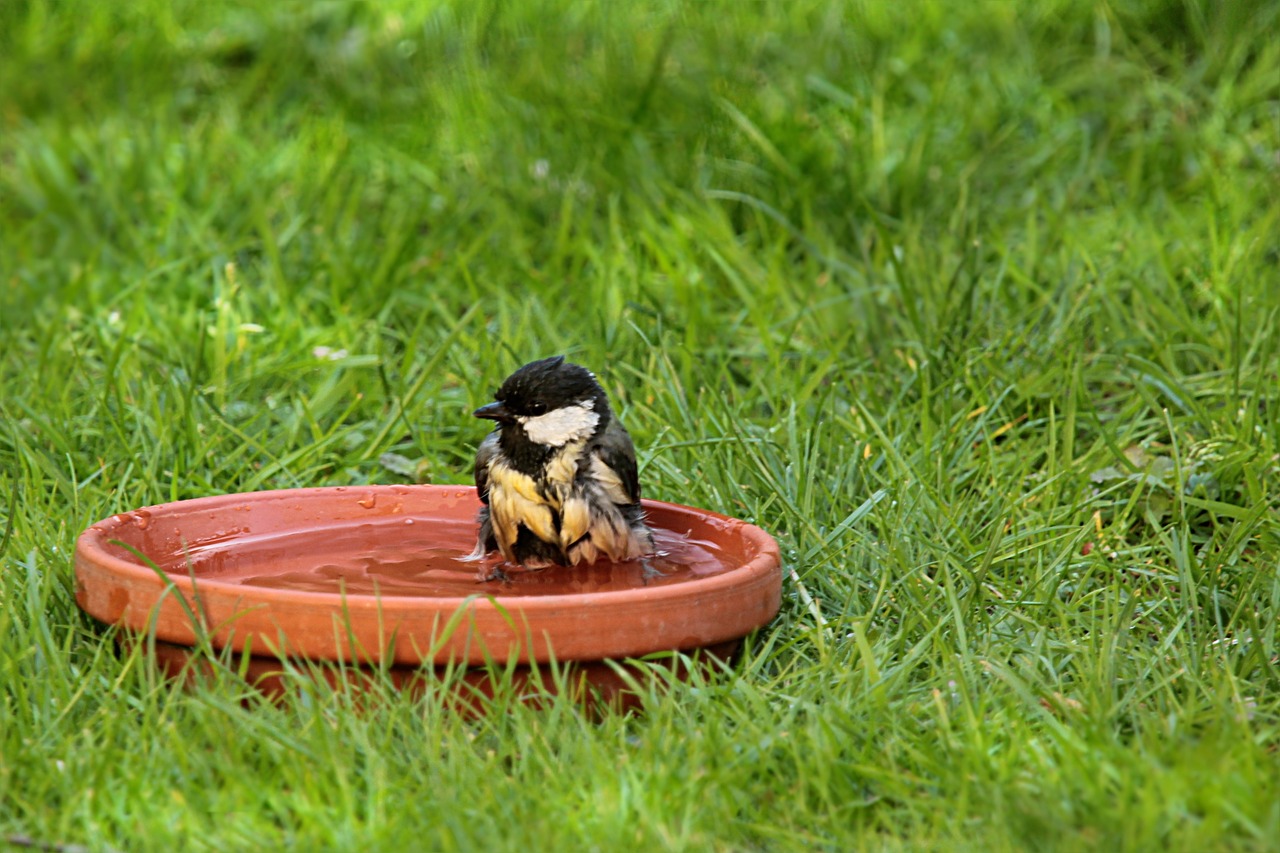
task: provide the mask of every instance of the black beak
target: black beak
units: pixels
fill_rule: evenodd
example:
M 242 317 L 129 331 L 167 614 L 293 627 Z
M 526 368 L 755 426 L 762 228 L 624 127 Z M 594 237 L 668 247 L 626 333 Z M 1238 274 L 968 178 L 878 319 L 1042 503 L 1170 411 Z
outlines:
M 514 421 L 514 415 L 500 402 L 494 402 L 481 407 L 473 412 L 474 417 L 497 421 L 502 423 Z

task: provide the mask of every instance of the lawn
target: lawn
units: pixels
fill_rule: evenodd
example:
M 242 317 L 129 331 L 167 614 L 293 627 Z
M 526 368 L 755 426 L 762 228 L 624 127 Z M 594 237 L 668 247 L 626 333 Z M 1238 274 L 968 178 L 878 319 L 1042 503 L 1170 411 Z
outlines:
M 0 843 L 98 849 L 503 849 L 1270 850 L 1280 841 L 1280 58 L 1280 5 L 1268 2 L 587 2 L 253 2 L 5 0 L 0 14 Z M 784 555 L 784 607 L 728 672 L 653 694 L 644 715 L 589 717 L 564 701 L 532 709 L 502 694 L 481 719 L 460 718 L 439 695 L 353 697 L 297 683 L 292 702 L 267 704 L 228 672 L 188 691 L 173 688 L 76 607 L 70 552 L 80 529 L 141 505 L 235 491 L 365 483 L 466 483 L 484 425 L 469 416 L 514 366 L 556 352 L 595 369 L 637 443 L 645 494 L 753 520 L 777 535 Z

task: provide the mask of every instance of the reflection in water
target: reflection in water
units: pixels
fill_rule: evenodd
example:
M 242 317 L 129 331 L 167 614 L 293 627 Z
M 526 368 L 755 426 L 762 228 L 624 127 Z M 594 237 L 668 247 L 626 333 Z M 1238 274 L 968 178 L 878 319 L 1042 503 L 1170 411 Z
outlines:
M 613 563 L 603 560 L 591 565 L 530 570 L 500 564 L 510 580 L 479 582 L 478 577 L 500 563 L 494 558 L 481 563 L 461 561 L 474 545 L 474 523 L 423 518 L 416 523 L 402 518 L 289 531 L 277 534 L 231 536 L 198 544 L 162 560 L 150 555 L 167 572 L 250 586 L 339 594 L 426 597 L 456 597 L 487 593 L 498 597 L 587 593 L 668 585 L 729 571 L 745 562 L 741 555 L 728 553 L 716 544 L 660 528 L 654 530 L 659 555 L 648 559 L 649 577 L 640 561 Z

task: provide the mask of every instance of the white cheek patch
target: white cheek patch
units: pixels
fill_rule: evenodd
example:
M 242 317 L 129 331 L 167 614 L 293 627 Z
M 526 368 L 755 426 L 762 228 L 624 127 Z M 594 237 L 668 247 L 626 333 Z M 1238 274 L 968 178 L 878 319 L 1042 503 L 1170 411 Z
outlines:
M 561 447 L 570 442 L 585 438 L 592 434 L 601 417 L 595 412 L 592 400 L 586 400 L 581 403 L 563 407 L 536 417 L 523 416 L 518 418 L 530 440 L 543 446 Z

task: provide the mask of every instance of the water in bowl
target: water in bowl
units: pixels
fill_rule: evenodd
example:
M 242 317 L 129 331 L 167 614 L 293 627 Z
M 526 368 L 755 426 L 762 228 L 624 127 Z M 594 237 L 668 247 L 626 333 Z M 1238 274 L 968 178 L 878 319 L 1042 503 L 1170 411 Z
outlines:
M 194 544 L 160 559 L 148 554 L 166 572 L 180 575 L 193 574 L 196 579 L 258 587 L 332 594 L 454 598 L 477 594 L 503 596 L 542 596 L 603 592 L 674 584 L 722 573 L 740 566 L 745 561 L 711 542 L 663 528 L 654 528 L 657 555 L 644 561 L 613 563 L 602 559 L 591 565 L 528 570 L 502 564 L 508 580 L 480 581 L 500 561 L 495 557 L 477 563 L 462 560 L 474 547 L 475 526 L 472 522 L 398 517 L 268 534 L 238 534 Z

